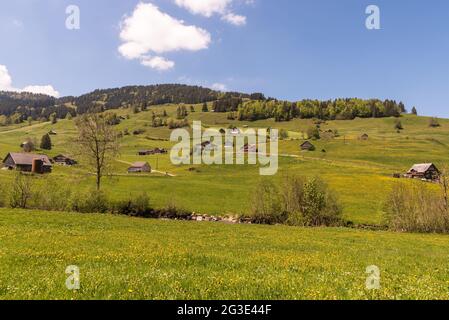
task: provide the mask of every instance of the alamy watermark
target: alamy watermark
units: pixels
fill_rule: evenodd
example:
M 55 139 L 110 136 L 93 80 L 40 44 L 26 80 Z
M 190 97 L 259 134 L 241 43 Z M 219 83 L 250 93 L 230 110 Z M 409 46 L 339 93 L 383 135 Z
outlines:
M 253 165 L 260 165 L 260 174 L 265 176 L 277 174 L 278 168 L 278 129 L 250 129 L 242 130 L 237 128 L 225 130 L 225 132 L 214 129 L 207 129 L 203 131 L 201 121 L 194 121 L 192 128 L 193 138 L 190 131 L 186 129 L 177 129 L 172 132 L 170 140 L 173 142 L 178 142 L 172 149 L 170 154 L 171 162 L 175 165 L 198 165 L 202 164 L 211 165 L 242 165 L 246 164 Z
M 367 272 L 368 276 L 366 280 L 366 289 L 369 290 L 379 290 L 381 286 L 380 284 L 381 278 L 381 273 L 380 268 L 374 265 L 366 267 L 366 274 Z
M 376 5 L 369 5 L 366 9 L 365 14 L 369 15 L 366 19 L 365 24 L 367 29 L 370 30 L 380 30 L 381 28 L 380 15 L 380 8 Z
M 65 25 L 68 30 L 79 30 L 80 28 L 80 8 L 76 5 L 68 5 L 66 9 L 66 13 L 67 17 L 65 23 Z
M 65 272 L 68 276 L 65 283 L 68 290 L 79 290 L 80 288 L 80 270 L 78 266 L 71 265 L 66 268 Z

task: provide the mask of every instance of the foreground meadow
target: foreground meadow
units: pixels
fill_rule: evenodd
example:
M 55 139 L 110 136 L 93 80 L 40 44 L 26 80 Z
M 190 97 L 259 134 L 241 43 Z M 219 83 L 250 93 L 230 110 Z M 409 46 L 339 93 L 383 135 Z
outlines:
M 57 213 L 0 209 L 0 299 L 449 299 L 449 242 L 447 236 L 405 234 L 332 228 L 311 229 L 277 226 L 236 225 L 148 220 L 108 215 Z M 81 274 L 81 290 L 74 292 L 67 290 L 65 268 L 70 265 L 79 266 Z M 377 265 L 381 271 L 381 289 L 372 291 L 366 290 L 366 267 Z

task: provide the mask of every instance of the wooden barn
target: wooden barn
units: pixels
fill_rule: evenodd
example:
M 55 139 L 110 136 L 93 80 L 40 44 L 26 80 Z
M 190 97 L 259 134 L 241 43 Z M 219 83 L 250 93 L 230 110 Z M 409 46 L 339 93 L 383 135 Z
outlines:
M 360 137 L 360 141 L 361 140 L 365 141 L 369 139 L 369 135 L 365 133 L 366 134 L 362 134 Z
M 132 166 L 128 168 L 128 173 L 151 173 L 152 170 L 150 164 L 147 162 L 137 162 L 132 165 Z
M 56 156 L 53 158 L 54 163 L 67 166 L 72 166 L 77 164 L 77 161 L 65 155 L 61 154 Z
M 17 170 L 25 172 L 33 172 L 33 164 L 36 173 L 50 173 L 52 170 L 52 165 L 50 160 L 48 156 L 44 155 L 40 155 L 28 153 L 9 153 L 5 158 L 3 162 L 4 167 L 13 170 Z
M 311 151 L 315 150 L 315 147 L 310 141 L 306 141 L 300 145 L 301 150 L 306 151 Z
M 248 144 L 248 143 L 244 145 L 244 146 L 241 150 L 242 152 L 247 153 L 257 153 L 258 151 L 257 145 L 253 144 Z
M 439 180 L 440 172 L 437 168 L 433 163 L 427 163 L 423 164 L 416 164 L 407 172 L 405 176 L 409 178 L 420 179 L 432 180 L 434 181 Z

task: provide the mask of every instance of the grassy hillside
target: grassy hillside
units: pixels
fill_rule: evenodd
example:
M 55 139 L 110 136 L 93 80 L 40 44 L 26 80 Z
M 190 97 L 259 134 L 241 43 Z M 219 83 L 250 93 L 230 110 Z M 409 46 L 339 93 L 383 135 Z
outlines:
M 0 209 L 0 299 L 438 299 L 449 299 L 449 283 L 448 258 L 449 243 L 446 236 L 402 234 L 327 228 L 307 229 L 276 226 L 227 225 L 216 223 L 194 223 L 148 220 L 106 215 L 88 215 Z M 80 268 L 81 290 L 76 293 L 65 289 L 65 268 L 73 264 Z M 365 290 L 366 267 L 377 265 L 381 271 L 381 288 L 378 292 Z
M 356 223 L 381 224 L 383 220 L 383 204 L 394 180 L 391 174 L 404 172 L 415 163 L 434 162 L 440 167 L 449 161 L 449 120 L 440 120 L 441 128 L 429 128 L 429 118 L 408 115 L 401 118 L 404 130 L 398 134 L 394 128 L 395 118 L 371 119 L 358 119 L 350 121 L 329 121 L 322 125 L 322 130 L 337 129 L 340 136 L 334 139 L 323 139 L 314 143 L 317 147 L 315 152 L 301 152 L 299 146 L 303 139 L 303 133 L 313 124 L 312 120 L 296 120 L 289 122 L 277 123 L 272 120 L 249 122 L 228 121 L 226 114 L 210 113 L 200 113 L 201 105 L 196 105 L 196 112 L 189 115 L 189 120 L 201 120 L 206 127 L 226 128 L 230 125 L 267 128 L 271 127 L 289 130 L 290 139 L 280 142 L 280 167 L 278 176 L 264 179 L 278 179 L 284 174 L 318 175 L 324 178 L 338 194 L 344 207 L 344 217 Z M 115 163 L 114 178 L 105 180 L 105 190 L 116 198 L 125 198 L 145 190 L 150 196 L 153 205 L 162 207 L 174 201 L 177 205 L 196 212 L 216 214 L 239 214 L 248 212 L 251 206 L 250 199 L 256 184 L 261 180 L 258 166 L 196 166 L 197 171 L 189 171 L 192 166 L 173 166 L 168 155 L 137 157 L 137 150 L 159 147 L 170 148 L 173 144 L 169 142 L 170 130 L 166 128 L 151 128 L 151 111 L 134 114 L 128 109 L 120 109 L 117 114 L 131 116 L 116 127 L 120 130 L 144 129 L 145 133 L 138 136 L 128 135 L 122 140 L 121 154 Z M 47 153 L 52 156 L 61 153 L 71 153 L 72 147 L 71 140 L 76 133 L 73 121 L 61 120 L 57 124 L 37 123 L 0 128 L 0 155 L 5 156 L 7 152 L 20 150 L 19 144 L 27 138 L 36 138 L 40 141 L 41 136 L 50 130 L 54 130 L 59 134 L 52 137 L 54 149 Z M 76 176 L 78 188 L 86 189 L 93 185 L 93 180 L 82 165 L 72 168 L 56 167 L 52 176 L 59 177 L 61 181 L 69 181 Z M 146 160 L 161 173 L 137 176 L 125 173 L 130 162 Z M 165 110 L 173 117 L 177 111 L 174 104 L 150 108 L 159 115 Z M 0 171 L 0 181 L 11 179 L 12 172 Z M 357 139 L 363 133 L 370 135 L 368 142 Z M 171 173 L 175 177 L 165 176 L 165 172 Z

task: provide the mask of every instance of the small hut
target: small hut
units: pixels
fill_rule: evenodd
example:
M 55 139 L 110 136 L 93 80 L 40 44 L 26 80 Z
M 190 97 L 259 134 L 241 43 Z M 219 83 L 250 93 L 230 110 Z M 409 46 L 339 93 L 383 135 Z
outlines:
M 369 139 L 369 135 L 365 133 L 360 136 L 360 140 L 365 141 Z
M 151 173 L 151 169 L 152 171 L 150 164 L 147 162 L 137 162 L 132 165 L 132 166 L 128 168 L 128 173 Z
M 61 154 L 59 154 L 53 158 L 54 163 L 61 165 L 68 166 L 72 166 L 77 164 L 77 161 L 73 159 L 68 156 Z
M 300 146 L 300 147 L 302 151 L 311 151 L 315 150 L 315 146 L 309 141 L 307 141 L 303 142 Z

